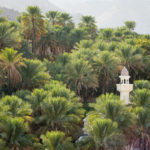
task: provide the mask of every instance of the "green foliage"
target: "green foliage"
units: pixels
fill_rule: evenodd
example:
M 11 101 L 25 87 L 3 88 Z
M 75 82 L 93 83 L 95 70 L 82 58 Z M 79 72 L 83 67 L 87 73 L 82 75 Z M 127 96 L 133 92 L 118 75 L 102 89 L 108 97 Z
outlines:
M 101 32 L 103 39 L 110 41 L 109 40 L 112 38 L 113 34 L 113 29 L 109 28 L 107 29 L 102 29 L 102 34 Z
M 146 80 L 137 80 L 135 81 L 134 82 L 134 89 L 144 89 L 142 88 L 149 89 L 150 91 L 150 81 Z
M 58 11 L 48 11 L 46 14 L 46 15 L 49 20 L 51 24 L 51 25 L 55 25 L 56 24 L 58 19 L 59 13 Z
M 7 112 L 6 112 L 8 116 L 15 117 L 21 117 L 25 118 L 27 116 L 31 115 L 32 111 L 30 104 L 26 103 L 27 102 L 21 101 L 23 100 L 15 96 L 4 96 L 6 97 L 2 98 L 0 102 L 1 102 L 2 106 L 7 107 Z
M 84 29 L 88 34 L 89 38 L 93 40 L 96 38 L 97 34 L 97 28 L 95 18 L 91 16 L 82 16 L 81 21 L 79 24 L 79 27 Z
M 88 141 L 92 143 L 94 142 L 95 149 L 97 150 L 101 149 L 105 149 L 105 148 L 109 147 L 109 141 L 115 137 L 116 134 L 117 136 L 117 124 L 112 122 L 111 120 L 107 119 L 97 119 L 91 122 L 86 126 L 86 130 L 87 130 L 91 138 L 92 139 Z M 83 139 L 84 141 L 84 138 Z
M 125 25 L 129 30 L 134 30 L 134 29 L 136 26 L 136 22 L 132 21 L 127 21 L 126 20 Z
M 70 62 L 71 63 L 67 65 L 65 69 L 66 69 L 65 71 L 65 75 L 64 75 L 68 85 L 70 88 L 76 91 L 76 93 L 82 96 L 81 91 L 82 93 L 82 89 L 86 91 L 85 92 L 90 88 L 96 89 L 97 85 L 97 78 L 96 73 L 95 75 L 91 65 L 87 62 L 82 60 L 73 60 Z M 86 93 L 85 94 L 86 97 Z M 83 96 L 84 98 L 84 95 Z
M 76 27 L 71 15 L 65 12 L 49 11 L 44 16 L 38 6 L 30 6 L 18 18 L 18 22 L 10 21 L 0 17 L 0 112 L 0 149 L 7 150 L 31 149 L 42 150 L 70 150 L 74 149 L 83 150 L 116 150 L 125 149 L 126 145 L 134 147 L 134 143 L 139 142 L 140 149 L 145 149 L 150 146 L 150 110 L 150 54 L 150 35 L 145 35 L 134 32 L 136 25 L 135 21 L 126 21 L 124 26 L 115 28 L 106 28 L 99 30 L 96 24 L 95 18 L 91 16 L 82 16 L 80 22 Z M 125 105 L 116 94 L 116 85 L 119 81 L 119 73 L 123 66 L 126 66 L 130 73 L 132 83 L 134 80 L 134 90 L 131 95 L 131 105 Z M 87 108 L 85 113 L 83 107 Z M 86 135 L 82 136 L 84 131 Z M 12 48 L 9 47 L 14 47 L 17 51 Z
M 35 117 L 40 116 L 41 112 L 41 104 L 48 95 L 48 92 L 43 89 L 34 89 L 30 97 L 28 97 L 30 103 L 33 110 L 33 116 Z
M 150 105 L 150 90 L 144 88 L 142 89 L 138 89 L 134 90 L 133 94 L 132 92 L 131 100 L 133 103 L 134 104 L 137 106 L 149 107 Z
M 111 53 L 107 51 L 103 51 L 98 54 L 98 55 L 93 58 L 93 65 L 95 69 L 99 76 L 99 80 L 101 85 L 102 85 L 102 93 L 105 93 L 107 91 L 108 87 L 108 81 L 113 80 L 116 76 L 118 72 L 118 65 L 119 63 L 117 58 Z
M 36 48 L 37 42 L 38 42 L 40 37 L 44 35 L 46 31 L 45 27 L 45 23 L 42 14 L 41 16 L 41 11 L 39 7 L 37 6 L 30 6 L 26 9 L 27 11 L 28 12 L 24 12 L 21 17 L 21 24 L 23 32 L 23 34 L 25 38 L 25 39 L 33 41 L 32 42 L 32 53 L 36 54 Z
M 2 23 L 0 23 L 0 50 L 6 47 L 12 47 L 17 48 L 19 45 L 19 39 L 20 41 L 19 35 L 17 29 L 16 27 L 15 29 L 15 27 L 10 24 L 12 23 L 6 22 Z
M 19 149 L 31 146 L 32 144 L 32 136 L 28 134 L 25 133 L 29 130 L 27 123 L 25 123 L 23 119 L 19 118 L 7 118 L 0 122 L 0 145 L 4 146 L 3 147 L 3 149 Z
M 107 95 L 103 95 L 98 98 L 97 97 L 96 104 L 91 104 L 91 107 L 94 108 L 93 112 L 90 113 L 88 117 L 89 122 L 93 120 L 91 119 L 102 117 L 110 119 L 114 122 L 117 122 L 118 126 L 118 128 L 123 128 L 127 127 L 132 124 L 132 121 L 133 117 L 131 113 L 129 108 L 125 107 L 125 105 L 121 103 L 120 99 L 116 96 L 112 94 L 105 94 Z
M 133 70 L 135 73 L 136 74 L 137 74 L 139 69 L 140 70 L 142 71 L 144 69 L 144 65 L 143 58 L 144 60 L 142 53 L 141 49 L 140 49 L 136 47 L 134 47 L 130 45 L 128 45 L 124 43 L 117 51 L 116 49 L 116 55 L 118 56 L 120 60 L 122 65 L 126 66 L 129 70 Z
M 37 60 L 25 60 L 25 63 L 26 67 L 23 67 L 22 70 L 21 74 L 22 78 L 22 82 L 21 85 L 23 89 L 32 89 L 40 86 L 46 83 L 50 78 L 49 74 L 46 72 L 46 68 L 44 64 L 41 61 Z
M 31 96 L 31 92 L 28 90 L 20 90 L 15 93 L 13 94 L 20 98 L 24 101 L 26 101 L 26 103 L 29 99 L 30 94 Z
M 39 119 L 40 121 L 45 122 L 46 126 L 46 128 L 54 130 L 59 130 L 64 131 L 69 133 L 74 132 L 79 130 L 79 124 L 81 120 L 81 118 L 83 114 L 83 112 L 80 104 L 75 105 L 74 103 L 69 101 L 66 99 L 62 97 L 48 97 L 48 98 L 44 100 L 41 104 L 42 115 Z
M 12 48 L 5 48 L 5 49 L 1 51 L 0 56 L 0 66 L 2 69 L 3 75 L 2 79 L 5 80 L 5 79 L 8 80 L 7 85 L 10 93 L 10 90 L 11 92 L 13 88 L 17 88 L 15 87 L 22 81 L 22 77 L 19 71 L 20 71 L 21 67 L 25 65 L 23 61 L 24 60 L 22 56 L 22 54 L 18 54 L 18 52 Z M 6 77 L 7 75 L 7 79 Z
M 66 138 L 64 133 L 62 132 L 57 131 L 53 131 L 51 132 L 47 132 L 46 135 L 41 135 L 42 141 L 43 139 L 44 147 L 48 150 L 73 150 L 75 149 L 72 142 L 71 143 L 71 138 Z

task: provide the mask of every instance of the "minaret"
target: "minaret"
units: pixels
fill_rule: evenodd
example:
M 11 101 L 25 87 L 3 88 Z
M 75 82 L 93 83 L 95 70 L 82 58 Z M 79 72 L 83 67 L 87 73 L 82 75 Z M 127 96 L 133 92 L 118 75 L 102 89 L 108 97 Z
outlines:
M 121 81 L 120 80 L 120 84 L 117 84 L 117 91 L 121 92 L 120 93 L 120 99 L 125 101 L 126 104 L 129 104 L 130 103 L 129 98 L 129 94 L 133 89 L 133 84 L 130 84 L 129 81 L 130 78 L 128 70 L 127 71 L 126 67 L 124 67 L 121 72 L 121 75 L 119 77 Z

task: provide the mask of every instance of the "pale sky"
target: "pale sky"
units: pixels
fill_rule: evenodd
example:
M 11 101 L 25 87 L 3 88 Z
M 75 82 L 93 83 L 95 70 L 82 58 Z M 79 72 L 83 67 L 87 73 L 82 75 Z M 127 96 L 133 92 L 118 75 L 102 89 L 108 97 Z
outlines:
M 85 4 L 83 3 L 87 1 L 88 2 L 93 1 L 91 0 L 48 0 L 63 10 L 65 10 L 71 13 L 83 13 L 83 11 L 81 10 L 79 11 L 78 9 L 74 9 L 76 8 L 80 5 Z M 97 0 L 100 1 L 114 1 L 112 0 Z
M 71 9 L 72 11 L 73 12 L 75 11 L 73 10 L 72 9 L 72 7 L 77 6 L 75 5 L 88 1 L 86 0 L 48 0 L 57 6 L 62 9 L 64 9 L 71 12 Z
M 81 3 L 86 1 L 88 0 L 48 0 L 51 2 L 55 4 L 56 4 L 56 5 L 61 7 L 61 6 L 65 7 L 63 6 L 68 7 L 66 5 L 70 4 L 68 5 L 73 4 L 71 5 Z

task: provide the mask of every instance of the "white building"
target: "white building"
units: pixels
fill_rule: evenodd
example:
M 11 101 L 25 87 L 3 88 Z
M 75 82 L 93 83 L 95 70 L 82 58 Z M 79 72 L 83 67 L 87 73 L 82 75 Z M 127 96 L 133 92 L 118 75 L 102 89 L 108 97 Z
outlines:
M 119 76 L 120 80 L 120 84 L 117 84 L 117 91 L 121 92 L 120 93 L 120 99 L 126 102 L 125 103 L 125 104 L 129 104 L 130 103 L 129 99 L 129 95 L 130 93 L 133 89 L 133 84 L 130 84 L 129 81 L 130 78 L 128 70 L 124 67 L 121 72 L 121 75 Z

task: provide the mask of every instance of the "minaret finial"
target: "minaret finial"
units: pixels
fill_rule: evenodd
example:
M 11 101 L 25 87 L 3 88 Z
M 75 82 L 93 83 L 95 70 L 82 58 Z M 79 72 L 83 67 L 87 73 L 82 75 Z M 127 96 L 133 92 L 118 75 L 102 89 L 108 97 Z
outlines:
M 129 76 L 129 73 L 126 67 L 124 67 L 121 72 L 121 76 Z

